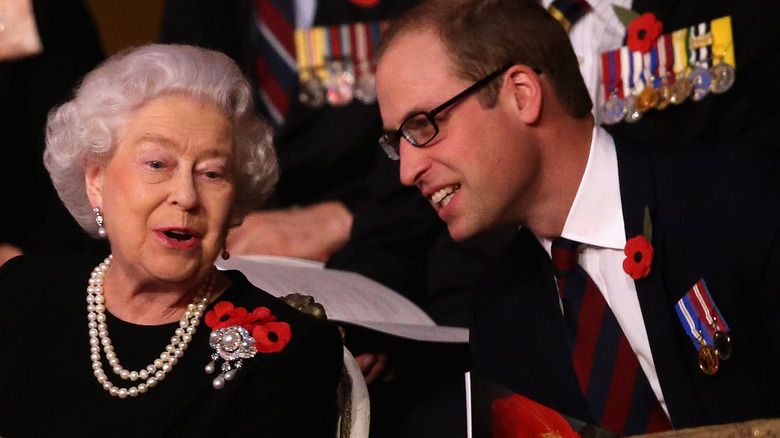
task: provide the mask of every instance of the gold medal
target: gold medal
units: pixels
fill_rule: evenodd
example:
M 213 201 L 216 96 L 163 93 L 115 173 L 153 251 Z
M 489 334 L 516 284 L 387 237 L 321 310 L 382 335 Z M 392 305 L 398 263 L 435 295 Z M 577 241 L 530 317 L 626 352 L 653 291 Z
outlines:
M 635 106 L 636 110 L 642 113 L 645 113 L 654 108 L 655 108 L 658 102 L 658 96 L 655 89 L 651 86 L 647 85 L 640 93 L 636 95 L 635 102 Z
M 692 91 L 693 87 L 691 81 L 687 78 L 680 75 L 675 82 L 671 87 L 671 94 L 670 99 L 671 103 L 678 105 L 686 101 L 690 95 Z
M 667 82 L 663 82 L 656 90 L 657 99 L 658 99 L 655 107 L 659 110 L 662 110 L 669 106 L 671 102 L 672 91 L 670 86 Z
M 698 354 L 698 360 L 700 369 L 707 375 L 713 375 L 719 370 L 719 356 L 716 348 L 705 344 L 701 340 L 702 344 Z

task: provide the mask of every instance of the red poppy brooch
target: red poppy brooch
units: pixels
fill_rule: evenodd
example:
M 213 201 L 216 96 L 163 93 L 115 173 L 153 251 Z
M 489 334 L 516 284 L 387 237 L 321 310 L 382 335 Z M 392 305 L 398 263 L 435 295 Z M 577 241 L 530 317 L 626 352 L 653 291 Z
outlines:
M 206 313 L 205 318 L 206 325 L 212 329 L 209 340 L 209 345 L 216 350 L 211 357 L 211 361 L 205 369 L 208 374 L 215 373 L 217 366 L 217 360 L 222 359 L 221 372 L 213 381 L 214 388 L 220 389 L 229 381 L 233 379 L 236 373 L 242 366 L 242 360 L 252 358 L 258 353 L 275 353 L 281 351 L 287 344 L 292 336 L 289 324 L 278 320 L 267 307 L 257 307 L 250 313 L 245 308 L 237 307 L 227 301 L 222 301 L 214 305 L 214 309 Z
M 613 5 L 613 10 L 618 19 L 627 28 L 626 44 L 631 51 L 643 53 L 648 53 L 656 44 L 658 38 L 663 32 L 663 26 L 661 21 L 657 20 L 656 16 L 652 13 L 645 13 L 641 15 L 633 10 Z
M 661 22 L 657 20 L 654 14 L 650 13 L 645 13 L 634 19 L 629 23 L 627 31 L 627 45 L 630 50 L 642 53 L 648 53 L 656 44 L 658 38 L 663 32 L 663 26 Z
M 652 239 L 652 227 L 650 217 L 649 208 L 645 207 L 644 228 L 643 234 L 635 236 L 627 241 L 624 251 L 626 257 L 623 262 L 623 268 L 626 273 L 630 275 L 632 279 L 638 280 L 646 277 L 650 272 L 653 255 L 653 248 L 650 242 Z

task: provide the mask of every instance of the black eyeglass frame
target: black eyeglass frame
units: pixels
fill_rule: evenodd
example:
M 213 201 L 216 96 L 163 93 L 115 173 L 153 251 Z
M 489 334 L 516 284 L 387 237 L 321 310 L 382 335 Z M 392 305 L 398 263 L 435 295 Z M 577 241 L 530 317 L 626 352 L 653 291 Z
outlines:
M 400 140 L 402 135 L 411 145 L 418 147 L 423 147 L 431 142 L 439 134 L 439 127 L 435 120 L 436 115 L 483 87 L 508 70 L 513 64 L 506 64 L 473 84 L 445 102 L 429 111 L 419 111 L 411 114 L 404 120 L 396 131 L 386 133 L 379 138 L 379 143 L 389 158 L 396 161 L 400 159 Z M 404 127 L 409 121 L 422 114 L 434 128 L 434 132 L 430 139 L 424 142 L 417 142 L 407 131 Z M 539 70 L 533 69 L 539 74 Z

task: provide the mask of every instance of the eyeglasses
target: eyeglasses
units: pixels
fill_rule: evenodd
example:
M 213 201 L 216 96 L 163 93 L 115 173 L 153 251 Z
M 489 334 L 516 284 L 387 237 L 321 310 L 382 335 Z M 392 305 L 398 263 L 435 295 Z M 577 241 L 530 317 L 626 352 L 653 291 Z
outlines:
M 400 160 L 400 140 L 402 135 L 414 147 L 423 147 L 432 141 L 440 131 L 435 118 L 439 113 L 478 90 L 509 69 L 514 64 L 507 64 L 496 70 L 437 107 L 429 111 L 416 112 L 407 117 L 401 124 L 398 130 L 384 134 L 379 139 L 379 144 L 391 160 Z

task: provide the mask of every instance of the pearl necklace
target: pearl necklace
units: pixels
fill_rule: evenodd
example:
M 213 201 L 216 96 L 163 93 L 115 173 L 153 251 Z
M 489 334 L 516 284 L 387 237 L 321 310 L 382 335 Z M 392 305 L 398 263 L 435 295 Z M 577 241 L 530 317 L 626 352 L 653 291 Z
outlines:
M 103 295 L 103 278 L 114 256 L 110 255 L 94 269 L 87 288 L 87 306 L 91 356 L 93 373 L 100 385 L 112 395 L 120 398 L 135 397 L 146 392 L 164 378 L 180 360 L 195 333 L 201 317 L 208 303 L 214 281 L 213 276 L 209 274 L 198 295 L 188 306 L 170 342 L 158 358 L 141 370 L 135 371 L 128 371 L 121 366 L 109 336 L 105 312 L 105 299 Z M 108 379 L 101 360 L 101 346 L 113 372 L 123 380 L 134 382 L 141 380 L 142 382 L 134 386 L 119 388 Z

